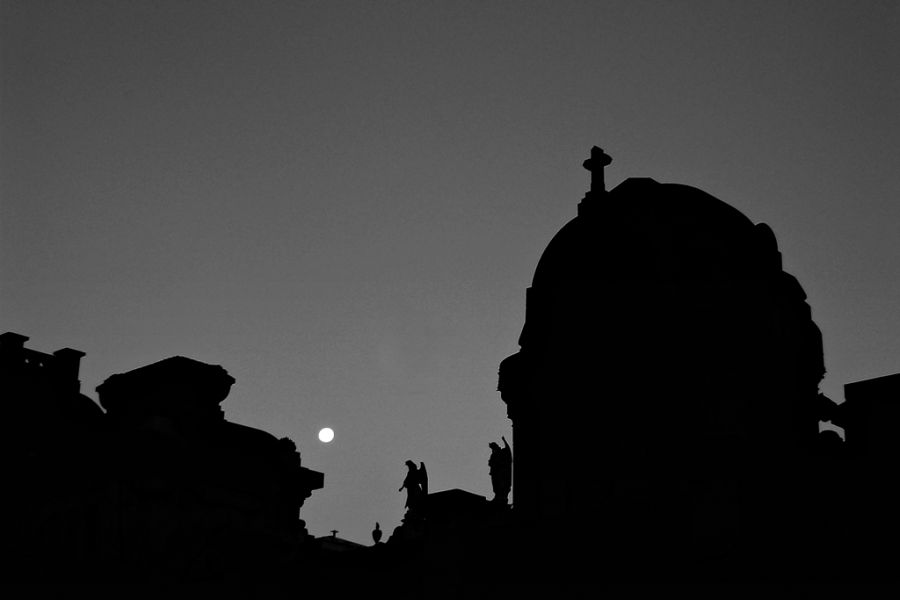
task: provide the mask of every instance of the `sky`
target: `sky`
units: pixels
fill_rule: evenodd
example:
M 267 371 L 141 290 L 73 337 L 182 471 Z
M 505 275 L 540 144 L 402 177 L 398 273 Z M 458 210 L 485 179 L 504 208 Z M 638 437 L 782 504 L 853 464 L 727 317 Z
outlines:
M 48 353 L 64 346 L 82 350 L 82 391 L 96 400 L 95 387 L 108 377 L 178 354 L 222 366 L 237 380 L 223 406 L 227 419 L 295 440 L 305 466 L 325 473 L 325 487 L 307 500 L 301 513 L 311 533 L 369 543 L 376 520 L 389 534 L 403 516 L 405 459 L 426 462 L 432 491 L 459 487 L 489 497 L 488 443 L 512 432 L 496 387 L 499 361 L 516 351 L 532 271 L 550 238 L 575 212 L 591 178 L 581 165 L 595 143 L 612 155 L 606 185 L 641 176 L 699 187 L 774 229 L 787 271 L 799 278 L 823 335 L 827 373 L 821 391 L 840 402 L 844 383 L 900 372 L 900 35 L 900 4 L 893 2 L 598 1 L 586 2 L 19 1 L 0 1 L 0 329 L 30 336 L 27 347 Z M 337 434 L 327 446 L 315 434 L 326 425 Z

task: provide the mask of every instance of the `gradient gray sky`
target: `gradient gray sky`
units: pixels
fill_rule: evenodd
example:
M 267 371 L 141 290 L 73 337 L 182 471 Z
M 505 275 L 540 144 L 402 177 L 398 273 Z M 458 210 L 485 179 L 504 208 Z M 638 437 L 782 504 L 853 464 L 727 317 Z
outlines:
M 107 376 L 178 354 L 223 366 L 238 380 L 224 406 L 228 419 L 296 440 L 306 466 L 326 472 L 326 487 L 308 500 L 302 514 L 316 536 L 338 528 L 341 536 L 368 544 L 376 519 L 389 533 L 402 517 L 404 460 L 425 461 L 433 490 L 460 487 L 489 496 L 488 443 L 511 431 L 495 385 L 498 362 L 514 351 L 524 316 L 524 293 L 544 245 L 574 213 L 590 181 L 581 164 L 595 143 L 613 155 L 607 185 L 638 175 L 700 187 L 774 229 L 788 270 L 800 279 L 823 333 L 828 371 L 822 390 L 839 401 L 844 383 L 900 371 L 900 167 L 900 44 L 897 2 L 240 2 L 2 1 L 0 117 L 0 329 L 29 335 L 29 347 L 48 352 L 67 345 L 84 351 L 82 386 L 89 396 Z M 337 431 L 333 444 L 319 444 L 315 432 L 327 424 Z

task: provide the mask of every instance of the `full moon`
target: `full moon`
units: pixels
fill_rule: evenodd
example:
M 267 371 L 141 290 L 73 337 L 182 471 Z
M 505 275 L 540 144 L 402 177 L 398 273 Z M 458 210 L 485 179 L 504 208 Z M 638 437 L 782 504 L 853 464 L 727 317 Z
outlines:
M 319 440 L 324 443 L 328 443 L 332 441 L 334 437 L 334 431 L 330 428 L 326 427 L 321 429 L 318 434 Z

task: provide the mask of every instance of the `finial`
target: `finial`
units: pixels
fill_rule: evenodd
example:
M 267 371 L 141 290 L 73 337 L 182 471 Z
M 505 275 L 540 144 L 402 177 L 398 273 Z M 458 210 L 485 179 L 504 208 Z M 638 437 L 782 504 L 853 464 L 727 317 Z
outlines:
M 332 538 L 336 538 L 338 531 L 339 530 L 330 530 L 331 534 L 332 534 Z
M 592 146 L 590 158 L 583 163 L 584 168 L 591 172 L 591 179 L 590 194 L 600 194 L 605 193 L 604 168 L 609 165 L 612 161 L 611 157 L 604 152 L 600 147 Z
M 380 543 L 382 536 L 382 531 L 380 528 L 380 524 L 376 521 L 375 528 L 372 532 L 372 537 L 375 543 L 376 544 Z

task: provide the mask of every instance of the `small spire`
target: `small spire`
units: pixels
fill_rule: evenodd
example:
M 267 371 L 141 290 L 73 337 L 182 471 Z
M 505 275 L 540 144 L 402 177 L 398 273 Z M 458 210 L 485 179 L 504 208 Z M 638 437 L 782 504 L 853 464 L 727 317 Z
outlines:
M 604 152 L 600 147 L 592 146 L 590 158 L 583 163 L 584 168 L 591 172 L 591 184 L 589 194 L 601 194 L 605 192 L 604 168 L 609 165 L 612 161 L 611 157 Z

